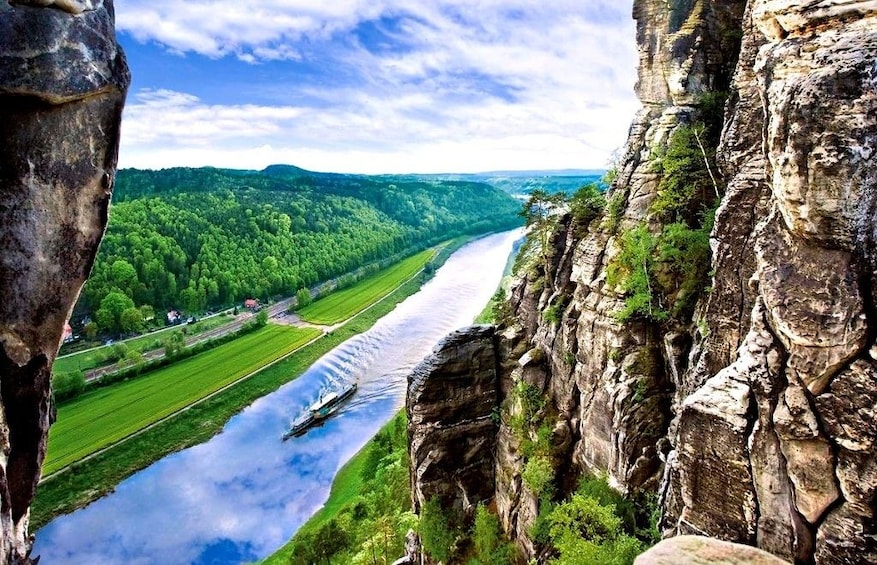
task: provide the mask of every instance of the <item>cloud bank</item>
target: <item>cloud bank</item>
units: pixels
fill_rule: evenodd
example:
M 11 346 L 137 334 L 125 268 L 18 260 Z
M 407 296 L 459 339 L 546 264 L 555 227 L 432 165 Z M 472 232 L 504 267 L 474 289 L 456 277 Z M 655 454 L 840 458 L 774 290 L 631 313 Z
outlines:
M 133 0 L 117 5 L 117 26 L 128 51 L 146 49 L 159 54 L 154 63 L 218 64 L 245 84 L 235 96 L 215 95 L 205 80 L 194 87 L 181 76 L 178 84 L 140 84 L 130 97 L 124 120 L 121 165 L 153 168 L 206 165 L 257 168 L 280 161 L 312 169 L 348 172 L 466 172 L 495 169 L 604 167 L 611 152 L 622 144 L 637 104 L 633 95 L 636 59 L 630 5 L 609 2 L 488 0 L 475 1 L 337 0 L 330 3 L 299 0 L 227 1 Z

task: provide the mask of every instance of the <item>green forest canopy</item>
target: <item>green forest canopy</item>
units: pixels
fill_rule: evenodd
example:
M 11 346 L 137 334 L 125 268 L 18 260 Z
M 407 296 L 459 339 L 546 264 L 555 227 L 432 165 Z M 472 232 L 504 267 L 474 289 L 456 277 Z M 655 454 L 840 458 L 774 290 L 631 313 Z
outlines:
M 130 169 L 118 171 L 109 225 L 92 272 L 76 310 L 78 315 L 89 315 L 105 332 L 136 331 L 143 320 L 134 315 L 134 309 L 161 317 L 166 309 L 181 309 L 193 313 L 235 303 L 247 297 L 264 298 L 295 293 L 299 289 L 347 272 L 364 264 L 402 252 L 412 252 L 453 236 L 510 228 L 518 224 L 518 203 L 501 191 L 483 183 L 391 176 L 365 176 L 308 172 L 292 166 L 271 166 L 262 171 L 178 168 L 155 171 Z

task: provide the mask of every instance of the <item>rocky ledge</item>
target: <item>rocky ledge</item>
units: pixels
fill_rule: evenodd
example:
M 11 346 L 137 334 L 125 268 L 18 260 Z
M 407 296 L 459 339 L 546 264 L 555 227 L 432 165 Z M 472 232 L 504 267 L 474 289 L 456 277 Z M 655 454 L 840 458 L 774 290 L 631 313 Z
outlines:
M 50 398 L 50 372 L 67 318 L 89 272 L 105 228 L 116 167 L 121 113 L 130 78 L 125 59 L 115 40 L 112 0 L 56 1 L 0 3 L 0 137 L 3 147 L 0 157 L 0 385 L 0 563 L 27 563 L 31 542 L 27 531 L 29 510 L 40 475 L 48 430 L 55 414 Z

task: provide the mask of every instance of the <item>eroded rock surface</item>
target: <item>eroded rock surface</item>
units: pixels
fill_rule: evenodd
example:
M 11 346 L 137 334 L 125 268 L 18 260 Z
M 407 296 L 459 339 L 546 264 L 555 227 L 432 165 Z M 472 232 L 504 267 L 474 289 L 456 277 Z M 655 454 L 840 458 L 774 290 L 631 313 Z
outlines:
M 637 92 L 644 106 L 635 120 L 609 196 L 615 217 L 582 224 L 563 216 L 543 259 L 512 291 L 514 318 L 498 332 L 500 404 L 514 415 L 514 406 L 506 401 L 517 382 L 536 388 L 549 400 L 544 416 L 551 419 L 551 456 L 559 492 L 570 492 L 581 473 L 600 473 L 625 494 L 657 491 L 662 498 L 664 535 L 698 534 L 756 546 L 790 562 L 836 564 L 877 562 L 877 307 L 877 154 L 877 2 L 849 0 L 808 1 L 780 0 L 659 2 L 634 1 L 640 59 Z M 619 251 L 619 234 L 637 225 L 658 234 L 662 222 L 650 211 L 663 174 L 654 164 L 677 127 L 699 120 L 704 93 L 729 92 L 716 156 L 723 193 L 711 237 L 712 279 L 688 319 L 659 322 L 641 318 L 620 323 L 614 315 L 625 304 L 622 289 L 607 285 L 607 267 Z M 539 557 L 539 548 L 527 537 L 540 502 L 521 482 L 525 459 L 519 438 L 503 423 L 496 437 L 496 505 L 503 525 L 529 557 Z
M 689 564 L 732 565 L 787 565 L 787 562 L 761 550 L 748 546 L 714 539 L 702 536 L 684 535 L 664 540 L 635 559 L 635 565 L 672 565 Z
M 408 420 L 410 457 L 413 489 L 412 495 L 415 511 L 433 497 L 437 497 L 444 507 L 464 515 L 471 515 L 477 503 L 492 499 L 494 495 L 494 459 L 496 432 L 495 410 L 498 404 L 497 358 L 493 326 L 472 326 L 452 333 L 438 344 L 431 355 L 419 364 L 409 378 L 406 406 Z
M 47 432 L 55 413 L 50 401 L 50 372 L 68 315 L 90 270 L 105 227 L 116 166 L 121 112 L 130 78 L 123 54 L 115 41 L 112 1 L 90 0 L 86 2 L 55 2 L 62 10 L 0 2 L 0 141 L 0 250 L 0 414 L 0 497 L 3 503 L 0 512 L 0 563 L 25 561 L 29 552 L 28 515 L 45 453 Z
M 724 129 L 725 161 L 734 164 L 751 157 L 754 150 L 739 139 L 759 139 L 756 160 L 764 165 L 763 179 L 754 170 L 725 167 L 735 194 L 748 190 L 762 217 L 750 222 L 751 212 L 723 204 L 713 235 L 721 243 L 724 233 L 746 226 L 745 240 L 756 253 L 743 270 L 724 264 L 720 246 L 714 280 L 718 289 L 733 286 L 728 281 L 746 280 L 747 301 L 727 295 L 710 298 L 708 322 L 710 334 L 703 347 L 717 362 L 700 364 L 689 373 L 691 383 L 706 382 L 695 394 L 710 396 L 711 373 L 720 360 L 712 345 L 723 342 L 721 319 L 749 319 L 748 336 L 720 374 L 749 386 L 756 400 L 747 419 L 753 426 L 742 434 L 750 449 L 709 451 L 706 445 L 686 438 L 702 429 L 699 420 L 708 416 L 727 418 L 734 412 L 704 408 L 679 416 L 674 455 L 668 468 L 670 522 L 675 522 L 674 531 L 691 531 L 686 517 L 703 511 L 710 515 L 735 512 L 743 506 L 739 497 L 692 498 L 688 493 L 699 486 L 685 475 L 682 453 L 693 460 L 717 453 L 724 473 L 750 468 L 752 481 L 743 483 L 752 511 L 724 527 L 697 520 L 692 527 L 707 535 L 754 543 L 786 559 L 827 563 L 874 562 L 877 558 L 874 525 L 875 486 L 873 469 L 875 428 L 865 420 L 874 409 L 871 349 L 874 337 L 874 246 L 877 169 L 872 162 L 877 138 L 877 32 L 877 6 L 872 2 L 812 2 L 752 1 L 744 27 L 744 53 L 750 53 L 751 67 L 738 67 L 735 85 L 740 95 L 733 112 L 750 116 L 751 124 Z

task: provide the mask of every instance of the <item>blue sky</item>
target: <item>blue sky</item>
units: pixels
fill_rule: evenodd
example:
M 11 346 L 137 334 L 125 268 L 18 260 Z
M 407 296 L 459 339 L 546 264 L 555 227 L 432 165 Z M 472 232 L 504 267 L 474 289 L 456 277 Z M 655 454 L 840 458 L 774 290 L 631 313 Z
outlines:
M 292 164 L 312 170 L 363 173 L 448 172 L 605 167 L 613 152 L 622 146 L 637 105 L 634 95 L 636 52 L 630 2 L 596 0 L 116 0 L 116 27 L 134 76 L 123 121 L 120 167 L 214 166 L 259 169 L 273 163 Z

